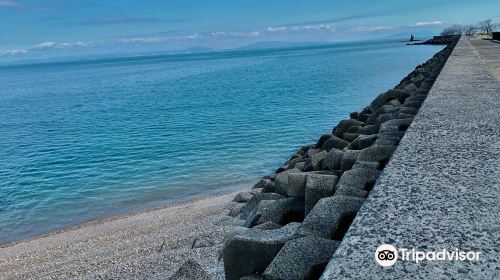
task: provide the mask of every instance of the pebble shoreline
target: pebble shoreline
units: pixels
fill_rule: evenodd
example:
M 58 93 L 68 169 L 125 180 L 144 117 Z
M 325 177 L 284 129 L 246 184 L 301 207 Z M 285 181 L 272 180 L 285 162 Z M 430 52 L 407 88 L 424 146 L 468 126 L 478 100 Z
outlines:
M 388 162 L 425 99 L 428 93 L 457 42 L 458 37 L 443 41 L 447 46 L 422 65 L 418 66 L 394 88 L 380 94 L 369 105 L 359 112 L 350 113 L 350 118 L 342 121 L 334 128 L 331 134 L 322 135 L 314 145 L 304 146 L 272 174 L 264 177 L 249 191 L 237 194 L 232 203 L 229 215 L 239 219 L 238 226 L 226 236 L 221 256 L 224 261 L 225 279 L 319 279 L 354 218 Z

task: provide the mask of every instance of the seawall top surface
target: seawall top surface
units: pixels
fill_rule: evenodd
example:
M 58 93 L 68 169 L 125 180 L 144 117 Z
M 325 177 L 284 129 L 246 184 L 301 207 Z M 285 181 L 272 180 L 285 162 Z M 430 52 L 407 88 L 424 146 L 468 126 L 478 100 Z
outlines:
M 340 246 L 329 263 L 321 279 L 500 279 L 500 134 L 500 85 L 467 38 L 461 38 L 445 65 L 424 103 L 364 205 L 359 212 Z M 382 267 L 375 260 L 375 251 L 380 244 L 390 244 L 397 248 L 414 249 L 425 252 L 446 250 L 452 253 L 456 250 L 480 252 L 478 261 L 436 261 L 424 260 L 420 262 L 401 260 L 401 253 L 394 266 Z

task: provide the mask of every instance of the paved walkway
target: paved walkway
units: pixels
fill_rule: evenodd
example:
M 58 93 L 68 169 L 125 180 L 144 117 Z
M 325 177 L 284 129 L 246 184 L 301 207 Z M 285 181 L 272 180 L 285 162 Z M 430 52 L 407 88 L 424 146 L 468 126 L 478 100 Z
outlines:
M 483 62 L 489 69 L 496 78 L 500 81 L 500 42 L 493 42 L 488 40 L 472 39 L 471 38 L 470 43 L 479 54 Z
M 489 70 L 499 60 L 489 59 L 496 55 L 496 45 L 486 46 L 486 42 L 473 42 L 474 48 L 468 39 L 462 38 L 450 57 L 419 112 L 366 202 L 358 214 L 342 243 L 327 267 L 322 279 L 500 279 L 500 120 L 500 85 Z M 391 244 L 397 248 L 416 249 L 420 251 L 447 250 L 480 251 L 479 261 L 403 261 L 400 254 L 395 265 L 387 268 L 377 265 L 374 257 L 376 248 L 383 243 Z M 482 61 L 478 53 L 483 54 Z

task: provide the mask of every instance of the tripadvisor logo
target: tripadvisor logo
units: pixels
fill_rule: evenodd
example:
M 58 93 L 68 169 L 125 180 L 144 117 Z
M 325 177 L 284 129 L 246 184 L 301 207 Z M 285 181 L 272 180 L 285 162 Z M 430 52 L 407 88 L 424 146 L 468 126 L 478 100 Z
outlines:
M 386 244 L 382 244 L 376 249 L 375 254 L 375 259 L 378 264 L 384 267 L 389 267 L 395 264 L 397 260 L 398 256 L 398 253 L 395 247 L 391 245 Z
M 374 257 L 376 262 L 383 267 L 389 267 L 394 265 L 398 259 L 402 261 L 409 261 L 417 263 L 424 261 L 479 261 L 479 259 L 481 252 L 477 251 L 463 251 L 456 249 L 452 251 L 449 251 L 445 249 L 434 251 L 419 251 L 414 248 L 412 249 L 401 248 L 397 249 L 393 246 L 388 244 L 382 244 L 376 249 Z

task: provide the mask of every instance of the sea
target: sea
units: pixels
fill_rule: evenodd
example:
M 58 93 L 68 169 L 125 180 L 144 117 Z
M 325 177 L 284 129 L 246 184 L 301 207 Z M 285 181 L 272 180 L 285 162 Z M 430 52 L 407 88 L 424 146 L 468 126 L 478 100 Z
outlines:
M 322 134 L 331 132 L 333 126 L 354 111 L 359 111 L 380 93 L 395 86 L 407 74 L 443 47 L 439 46 L 408 46 L 397 39 L 292 47 L 136 56 L 0 65 L 0 244 L 32 237 L 108 216 L 119 215 L 190 199 L 250 187 L 261 177 L 271 173 L 288 159 L 301 146 L 314 143 Z

